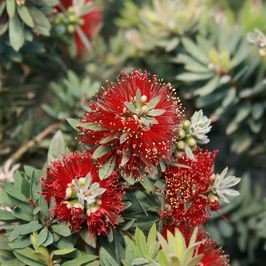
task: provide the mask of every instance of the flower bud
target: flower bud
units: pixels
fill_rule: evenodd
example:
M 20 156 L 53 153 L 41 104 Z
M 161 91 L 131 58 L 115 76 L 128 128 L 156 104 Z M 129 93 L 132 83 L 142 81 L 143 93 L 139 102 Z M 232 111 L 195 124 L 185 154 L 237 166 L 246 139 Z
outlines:
M 218 203 L 219 199 L 219 198 L 213 194 L 209 194 L 208 197 L 208 201 L 212 203 L 217 201 Z
M 196 141 L 195 138 L 194 138 L 190 136 L 189 138 L 188 136 L 187 143 L 190 147 L 194 147 L 196 145 Z
M 146 103 L 147 99 L 147 96 L 146 95 L 142 95 L 141 98 L 141 102 L 142 104 Z
M 178 130 L 178 136 L 182 139 L 184 139 L 186 137 L 186 133 L 182 128 L 179 132 Z
M 259 55 L 262 57 L 266 56 L 266 49 L 265 48 L 261 48 L 260 50 L 259 48 Z
M 76 16 L 73 14 L 69 14 L 68 17 L 68 21 L 71 22 L 75 22 L 76 20 Z
M 210 176 L 210 180 L 214 182 L 216 178 L 216 176 L 217 175 L 213 174 Z
M 70 33 L 74 33 L 75 31 L 75 26 L 73 25 L 68 25 L 67 27 L 67 31 Z
M 69 185 L 66 189 L 65 196 L 66 199 L 68 199 L 72 197 L 73 197 L 74 191 L 72 187 L 70 186 Z
M 147 112 L 147 110 L 148 110 L 146 105 L 145 105 L 141 107 L 141 112 L 142 114 Z
M 188 130 L 190 126 L 191 122 L 189 120 L 185 120 L 184 122 L 183 120 L 183 128 L 186 130 Z
M 184 150 L 185 148 L 185 142 L 183 141 L 178 141 L 177 144 L 177 148 L 180 150 Z
M 78 181 L 78 182 L 80 186 L 84 186 L 86 183 L 86 178 L 80 178 Z

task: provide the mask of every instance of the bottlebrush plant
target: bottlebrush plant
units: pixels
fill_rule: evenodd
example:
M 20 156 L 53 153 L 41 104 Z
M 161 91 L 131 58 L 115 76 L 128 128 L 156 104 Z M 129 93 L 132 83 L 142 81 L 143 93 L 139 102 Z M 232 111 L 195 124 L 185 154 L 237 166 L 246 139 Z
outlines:
M 209 142 L 207 135 L 211 128 L 209 119 L 199 110 L 189 119 L 185 119 L 183 106 L 171 85 L 144 71 L 135 70 L 130 73 L 120 73 L 115 83 L 107 82 L 93 99 L 88 102 L 87 110 L 79 120 L 67 119 L 78 132 L 77 138 L 84 151 L 69 152 L 63 145 L 62 134 L 57 133 L 49 149 L 49 161 L 41 171 L 25 165 L 24 171 L 17 171 L 13 180 L 5 180 L 0 194 L 0 239 L 0 260 L 3 265 L 119 265 L 141 265 L 222 266 L 229 265 L 229 259 L 204 230 L 203 225 L 210 217 L 212 211 L 219 211 L 221 200 L 228 203 L 230 198 L 239 194 L 236 190 L 232 189 L 241 179 L 227 175 L 227 168 L 220 174 L 214 173 L 214 164 L 218 151 L 211 152 L 199 146 Z

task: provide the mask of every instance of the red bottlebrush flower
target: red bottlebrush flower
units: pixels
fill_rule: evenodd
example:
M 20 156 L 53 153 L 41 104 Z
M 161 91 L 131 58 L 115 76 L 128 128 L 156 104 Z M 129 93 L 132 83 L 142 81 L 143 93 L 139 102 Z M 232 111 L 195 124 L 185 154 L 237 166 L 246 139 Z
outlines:
M 182 110 L 179 99 L 174 97 L 174 92 L 170 84 L 164 84 L 160 83 L 156 76 L 152 76 L 146 72 L 136 70 L 129 74 L 125 73 L 118 76 L 116 84 L 107 82 L 100 92 L 97 98 L 89 102 L 89 111 L 81 118 L 80 135 L 79 139 L 84 144 L 89 145 L 95 148 L 101 145 L 99 149 L 103 151 L 98 158 L 98 162 L 103 164 L 112 157 L 117 165 L 128 175 L 132 175 L 136 178 L 140 178 L 141 171 L 148 168 L 149 164 L 158 165 L 160 159 L 168 159 L 172 148 L 171 142 L 175 131 L 179 125 Z M 94 153 L 94 157 L 98 157 Z
M 53 196 L 56 202 L 55 206 L 51 211 L 52 215 L 60 220 L 64 220 L 68 222 L 73 231 L 80 231 L 82 224 L 87 223 L 88 230 L 93 235 L 107 234 L 109 226 L 115 226 L 122 210 L 124 206 L 122 200 L 124 193 L 122 189 L 117 183 L 120 177 L 115 171 L 108 179 L 100 180 L 98 174 L 98 168 L 94 166 L 90 154 L 74 152 L 67 156 L 65 156 L 60 160 L 53 161 L 47 168 L 47 177 L 42 179 L 42 193 L 48 203 Z
M 197 265 L 198 266 L 229 266 L 229 260 L 228 255 L 225 255 L 222 249 L 218 247 L 216 242 L 210 237 L 208 233 L 206 233 L 202 227 L 200 227 L 199 232 L 196 239 L 196 242 L 202 242 L 196 249 L 196 254 L 193 255 L 202 255 L 202 257 L 200 261 Z M 182 234 L 185 240 L 187 245 L 188 245 L 193 232 L 193 227 L 185 225 L 183 225 L 179 227 L 178 228 Z M 176 227 L 172 225 L 167 225 L 165 224 L 161 233 L 164 238 L 167 239 L 167 231 L 169 231 L 174 234 Z
M 167 168 L 165 173 L 166 185 L 166 203 L 168 204 L 165 213 L 166 219 L 171 219 L 174 224 L 178 225 L 183 223 L 187 223 L 193 225 L 203 224 L 208 219 L 208 210 L 217 210 L 219 207 L 218 198 L 209 193 L 210 187 L 212 183 L 213 166 L 218 151 L 213 152 L 205 151 L 198 149 L 195 153 L 195 160 L 191 160 L 184 154 L 176 163 L 187 165 L 188 167 L 171 166 Z
M 91 42 L 98 33 L 101 27 L 103 18 L 102 17 L 102 8 L 94 5 L 93 0 L 85 0 L 84 7 L 79 5 L 79 1 L 76 7 L 73 0 L 61 0 L 62 5 L 69 10 L 69 17 L 72 19 L 69 19 L 70 31 L 74 31 L 75 42 L 77 46 L 79 51 L 85 49 L 83 48 L 88 48 L 89 45 L 87 39 Z M 89 6 L 90 3 L 92 7 L 88 8 L 85 5 Z M 75 26 L 72 30 L 71 25 Z M 88 12 L 84 12 L 87 8 Z
M 206 234 L 205 233 L 205 237 L 203 239 L 207 240 L 201 245 L 199 247 L 198 253 L 201 254 L 203 254 L 203 256 L 200 262 L 201 263 L 199 266 L 230 266 L 228 256 L 224 254 L 222 249 L 217 247 L 217 243 L 213 240 Z

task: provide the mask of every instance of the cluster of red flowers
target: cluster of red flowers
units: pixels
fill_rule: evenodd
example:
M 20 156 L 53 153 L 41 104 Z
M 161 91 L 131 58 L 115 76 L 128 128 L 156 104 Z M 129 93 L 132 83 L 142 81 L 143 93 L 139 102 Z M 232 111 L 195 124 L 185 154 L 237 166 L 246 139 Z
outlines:
M 213 182 L 213 166 L 217 152 L 211 152 L 198 148 L 194 153 L 195 158 L 191 159 L 185 153 L 177 159 L 174 158 L 176 137 L 180 127 L 183 110 L 179 100 L 174 95 L 174 91 L 170 84 L 160 83 L 156 76 L 152 76 L 145 72 L 136 70 L 129 74 L 124 73 L 119 76 L 115 84 L 107 82 L 96 98 L 88 102 L 88 111 L 82 116 L 79 128 L 79 137 L 80 143 L 87 145 L 87 151 L 83 153 L 74 152 L 60 160 L 53 161 L 47 170 L 47 177 L 42 179 L 42 192 L 48 202 L 54 196 L 56 203 L 51 213 L 60 220 L 64 220 L 68 222 L 74 232 L 80 230 L 82 225 L 86 222 L 89 232 L 93 235 L 107 234 L 110 226 L 115 226 L 124 208 L 123 202 L 124 190 L 119 184 L 120 174 L 140 180 L 148 173 L 151 165 L 158 167 L 162 163 L 167 165 L 163 176 L 166 184 L 164 193 L 165 199 L 165 208 L 162 216 L 166 228 L 190 228 L 194 226 L 203 224 L 208 218 L 208 212 L 219 208 L 218 198 L 214 197 L 210 189 Z M 227 258 L 216 248 L 216 244 L 205 235 L 201 234 L 201 238 L 208 239 L 201 246 L 199 252 L 204 254 L 200 265 L 216 265 L 223 266 L 228 265 Z M 107 165 L 111 170 L 103 178 L 100 174 L 101 169 Z M 110 161 L 114 162 L 111 167 Z
M 216 211 L 219 207 L 218 201 L 213 197 L 209 190 L 212 182 L 213 170 L 214 162 L 217 152 L 210 152 L 206 150 L 205 151 L 198 148 L 195 154 L 195 160 L 191 160 L 185 154 L 177 160 L 178 163 L 184 165 L 184 167 L 172 166 L 168 167 L 165 173 L 166 185 L 166 207 L 165 214 L 168 221 L 178 225 L 185 223 L 192 225 L 198 225 L 204 223 L 208 217 L 208 210 Z

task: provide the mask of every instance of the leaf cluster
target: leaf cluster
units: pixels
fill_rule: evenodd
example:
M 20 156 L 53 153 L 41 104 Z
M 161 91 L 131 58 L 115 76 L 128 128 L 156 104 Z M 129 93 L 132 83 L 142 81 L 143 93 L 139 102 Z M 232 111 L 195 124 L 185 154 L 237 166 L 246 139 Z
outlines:
M 9 45 L 16 51 L 20 50 L 25 42 L 32 42 L 34 38 L 34 35 L 41 35 L 48 36 L 50 33 L 51 25 L 48 17 L 52 12 L 52 6 L 56 5 L 59 1 L 55 0 L 31 1 L 26 1 L 20 4 L 20 2 L 15 0 L 5 0 L 1 2 L 0 7 L 1 28 L 0 35 L 0 41 L 6 33 L 9 36 L 7 45 Z

